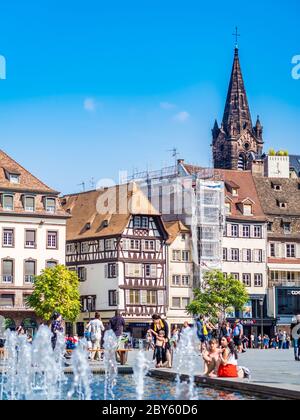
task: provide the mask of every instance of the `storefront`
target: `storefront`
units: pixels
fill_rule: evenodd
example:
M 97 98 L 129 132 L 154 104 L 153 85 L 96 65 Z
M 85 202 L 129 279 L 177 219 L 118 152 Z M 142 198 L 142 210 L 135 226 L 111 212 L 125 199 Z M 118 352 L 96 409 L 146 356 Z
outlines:
M 285 329 L 288 331 L 296 315 L 300 314 L 300 287 L 277 287 L 275 294 L 276 299 L 275 303 L 277 319 L 277 329 Z
M 231 312 L 227 318 L 230 323 L 234 323 L 236 319 L 239 319 L 244 329 L 244 335 L 248 337 L 252 334 L 257 337 L 263 331 L 263 333 L 272 336 L 274 335 L 276 323 L 276 319 L 267 317 L 267 308 L 266 295 L 250 295 L 250 299 L 244 306 L 243 311 L 236 311 L 231 308 Z

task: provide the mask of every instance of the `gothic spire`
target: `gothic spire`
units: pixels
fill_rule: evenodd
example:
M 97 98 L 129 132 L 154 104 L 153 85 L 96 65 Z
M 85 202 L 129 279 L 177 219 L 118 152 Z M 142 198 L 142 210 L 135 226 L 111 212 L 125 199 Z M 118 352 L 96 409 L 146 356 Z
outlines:
M 234 59 L 230 82 L 227 97 L 223 119 L 223 124 L 226 134 L 232 137 L 236 137 L 246 128 L 252 130 L 252 123 L 250 111 L 248 103 L 247 96 L 242 75 L 239 57 L 239 51 L 236 45 L 234 55 Z

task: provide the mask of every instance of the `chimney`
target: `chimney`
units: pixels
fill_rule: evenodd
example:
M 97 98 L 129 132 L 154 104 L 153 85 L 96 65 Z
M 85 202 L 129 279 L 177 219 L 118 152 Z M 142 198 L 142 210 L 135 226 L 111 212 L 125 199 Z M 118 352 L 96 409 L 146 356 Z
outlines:
M 251 163 L 251 171 L 253 176 L 258 177 L 264 177 L 264 162 L 261 160 L 253 160 Z

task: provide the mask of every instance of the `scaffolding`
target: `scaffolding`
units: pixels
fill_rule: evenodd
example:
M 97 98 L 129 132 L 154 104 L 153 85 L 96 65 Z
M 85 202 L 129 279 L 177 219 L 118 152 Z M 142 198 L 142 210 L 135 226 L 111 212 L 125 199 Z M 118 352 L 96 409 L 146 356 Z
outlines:
M 128 181 L 134 180 L 140 187 L 148 197 L 152 204 L 162 215 L 164 220 L 171 220 L 178 219 L 191 228 L 192 246 L 192 251 L 194 266 L 194 287 L 201 287 L 203 277 L 207 271 L 221 269 L 222 265 L 222 238 L 224 229 L 225 217 L 224 194 L 224 184 L 221 172 L 210 168 L 206 168 L 192 167 L 192 173 L 187 174 L 184 170 L 181 165 L 178 165 L 151 172 L 143 172 L 134 174 Z

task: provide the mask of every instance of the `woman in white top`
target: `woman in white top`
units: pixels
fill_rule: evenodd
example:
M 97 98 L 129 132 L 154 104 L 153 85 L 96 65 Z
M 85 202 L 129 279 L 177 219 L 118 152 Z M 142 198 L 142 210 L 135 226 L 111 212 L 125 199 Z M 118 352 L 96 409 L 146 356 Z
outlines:
M 232 341 L 228 343 L 227 337 L 223 337 L 221 340 L 222 352 L 220 356 L 220 360 L 221 362 L 218 371 L 218 377 L 230 377 L 228 378 L 238 377 L 237 358 L 238 360 L 237 352 L 233 342 Z

